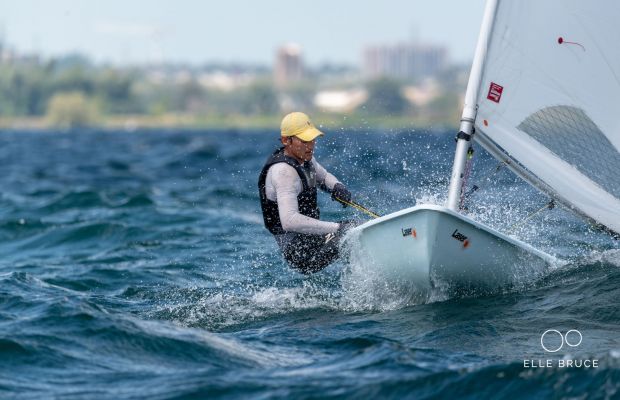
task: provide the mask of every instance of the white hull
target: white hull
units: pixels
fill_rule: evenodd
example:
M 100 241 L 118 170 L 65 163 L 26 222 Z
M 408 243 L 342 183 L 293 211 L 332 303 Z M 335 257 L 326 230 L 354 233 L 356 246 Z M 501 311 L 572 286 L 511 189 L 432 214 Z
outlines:
M 444 207 L 432 205 L 422 205 L 400 211 L 368 222 L 354 229 L 346 236 L 343 248 L 349 252 L 350 261 L 363 263 L 388 283 L 401 284 L 412 287 L 420 294 L 427 294 L 437 286 L 458 292 L 493 291 L 529 281 L 543 275 L 553 260 L 550 256 Z

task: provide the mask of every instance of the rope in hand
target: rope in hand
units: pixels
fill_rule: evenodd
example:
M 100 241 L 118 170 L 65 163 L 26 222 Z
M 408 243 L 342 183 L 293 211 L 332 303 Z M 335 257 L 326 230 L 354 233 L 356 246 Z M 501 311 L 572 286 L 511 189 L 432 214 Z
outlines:
M 351 201 L 347 201 L 343 199 L 336 197 L 334 198 L 339 202 L 343 204 L 348 205 L 360 211 L 365 213 L 370 216 L 374 218 L 378 218 L 381 216 L 380 215 L 355 202 Z

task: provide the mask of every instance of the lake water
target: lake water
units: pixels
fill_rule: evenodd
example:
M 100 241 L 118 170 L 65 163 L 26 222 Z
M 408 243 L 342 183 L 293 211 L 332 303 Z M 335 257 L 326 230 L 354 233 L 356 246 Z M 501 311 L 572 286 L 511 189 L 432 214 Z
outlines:
M 620 243 L 595 230 L 560 207 L 538 214 L 513 232 L 516 237 L 561 259 L 550 274 L 522 288 L 466 298 L 437 296 L 421 303 L 412 295 L 394 299 L 351 282 L 357 266 L 338 263 L 311 277 L 292 272 L 281 258 L 273 238 L 263 227 L 255 181 L 266 157 L 278 144 L 276 131 L 23 132 L 1 131 L 0 140 L 0 398 L 67 398 L 71 399 L 270 398 L 620 398 Z M 444 204 L 454 149 L 452 132 L 334 130 L 318 142 L 316 156 L 322 164 L 350 187 L 356 200 L 380 214 L 421 203 Z M 468 202 L 468 215 L 504 231 L 549 200 L 503 169 L 493 174 L 497 163 L 478 147 L 470 180 L 482 188 Z M 324 194 L 319 198 L 324 220 L 366 218 L 350 208 L 343 209 Z M 541 349 L 541 335 L 549 329 L 556 329 L 571 344 L 552 354 Z M 595 361 L 598 367 L 575 367 L 576 363 Z

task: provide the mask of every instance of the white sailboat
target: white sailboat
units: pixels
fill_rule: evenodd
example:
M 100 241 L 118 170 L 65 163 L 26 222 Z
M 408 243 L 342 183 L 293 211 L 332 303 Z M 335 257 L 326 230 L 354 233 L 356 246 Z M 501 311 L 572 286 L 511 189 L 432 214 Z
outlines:
M 492 290 L 543 275 L 554 258 L 530 246 L 469 218 L 460 212 L 464 190 L 463 179 L 468 149 L 474 139 L 517 174 L 564 206 L 611 232 L 620 232 L 620 29 L 617 20 L 620 15 L 620 2 L 613 0 L 598 0 L 593 3 L 580 0 L 526 0 L 512 1 L 488 0 L 467 88 L 446 206 L 422 205 L 406 209 L 375 219 L 356 228 L 345 238 L 344 247 L 354 259 L 366 262 L 388 282 L 400 282 L 416 288 L 421 294 L 429 292 L 439 282 L 456 290 Z

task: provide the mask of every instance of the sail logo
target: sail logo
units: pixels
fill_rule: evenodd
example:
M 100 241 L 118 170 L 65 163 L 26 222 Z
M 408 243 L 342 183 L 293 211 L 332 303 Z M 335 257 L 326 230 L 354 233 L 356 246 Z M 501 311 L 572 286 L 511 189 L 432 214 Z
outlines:
M 417 233 L 415 229 L 413 228 L 403 228 L 401 230 L 403 237 L 412 236 L 413 238 L 417 238 Z
M 497 84 L 493 82 L 491 82 L 488 93 L 487 98 L 488 99 L 497 103 L 499 103 L 502 95 L 503 90 L 503 86 Z

